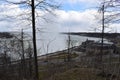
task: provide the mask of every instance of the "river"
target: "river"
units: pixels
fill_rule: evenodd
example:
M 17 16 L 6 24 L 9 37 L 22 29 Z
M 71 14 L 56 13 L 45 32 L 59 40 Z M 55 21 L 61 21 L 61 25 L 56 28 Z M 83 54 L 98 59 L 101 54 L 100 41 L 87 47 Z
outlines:
M 38 55 L 41 55 L 53 52 L 63 50 L 67 48 L 67 43 L 66 43 L 68 39 L 68 35 L 58 33 L 50 32 L 48 33 L 37 33 L 37 43 Z M 92 40 L 96 40 L 97 41 L 101 39 L 97 38 L 94 38 L 86 37 L 75 35 L 71 35 L 71 40 L 75 41 L 74 42 L 75 47 L 76 46 L 81 44 L 81 43 L 87 39 Z

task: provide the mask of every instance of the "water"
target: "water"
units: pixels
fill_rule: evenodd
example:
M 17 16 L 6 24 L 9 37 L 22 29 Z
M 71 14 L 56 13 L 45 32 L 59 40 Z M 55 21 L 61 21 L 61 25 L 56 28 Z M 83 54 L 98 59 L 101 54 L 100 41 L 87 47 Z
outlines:
M 67 48 L 67 45 L 68 35 L 56 33 L 52 32 L 54 33 L 50 32 L 52 33 L 37 33 L 37 41 L 38 55 L 41 55 L 53 52 L 63 50 Z M 96 40 L 97 41 L 101 39 L 97 38 L 92 38 L 88 37 L 90 38 L 86 37 L 74 35 L 71 35 L 71 40 L 74 41 L 74 46 L 78 46 L 79 45 L 84 41 L 87 39 L 92 40 Z

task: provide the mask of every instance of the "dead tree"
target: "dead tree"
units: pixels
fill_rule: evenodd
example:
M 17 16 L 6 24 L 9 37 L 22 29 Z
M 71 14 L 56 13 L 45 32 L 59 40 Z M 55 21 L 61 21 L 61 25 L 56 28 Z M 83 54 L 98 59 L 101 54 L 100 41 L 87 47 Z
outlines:
M 69 32 L 67 35 L 66 46 L 67 44 L 67 60 L 68 62 L 71 61 L 72 57 L 71 54 L 72 56 L 72 52 L 76 43 L 76 41 L 72 39 L 71 34 Z
M 99 60 L 99 64 L 101 65 L 97 65 L 102 67 L 100 67 L 103 72 L 104 72 L 104 66 L 102 60 L 103 62 L 103 58 L 102 58 L 104 54 L 103 52 L 104 38 L 104 33 L 106 32 L 106 28 L 109 28 L 112 24 L 117 23 L 120 21 L 120 16 L 119 18 L 120 14 L 120 1 L 116 0 L 103 0 L 102 3 L 101 3 L 98 11 L 101 13 L 101 28 L 102 26 L 101 31 L 101 47 L 100 54 L 96 56 L 100 57 L 98 58 Z M 112 61 L 111 59 L 110 61 Z
M 35 64 L 35 76 L 36 80 L 38 80 L 38 68 L 37 57 L 37 53 L 36 38 L 36 19 L 37 21 L 36 16 L 38 17 L 40 15 L 34 13 L 37 13 L 37 10 L 41 10 L 47 12 L 45 11 L 52 13 L 54 8 L 55 9 L 56 9 L 60 6 L 57 4 L 56 3 L 54 0 L 28 0 L 13 2 L 8 1 L 10 0 L 3 0 L 5 1 L 12 4 L 21 5 L 26 5 L 28 7 L 29 6 L 31 10 L 29 13 L 30 15 L 27 20 L 28 20 L 32 21 L 30 23 L 32 24 L 32 28 L 33 40 L 33 44 L 34 48 L 33 46 L 34 50 L 34 58 L 35 62 L 34 60 Z
M 28 46 L 25 50 L 26 58 L 26 66 L 27 78 L 30 79 L 32 78 L 33 80 L 33 66 L 34 68 L 33 63 L 33 59 L 34 61 L 33 56 L 33 49 L 30 41 L 27 42 Z

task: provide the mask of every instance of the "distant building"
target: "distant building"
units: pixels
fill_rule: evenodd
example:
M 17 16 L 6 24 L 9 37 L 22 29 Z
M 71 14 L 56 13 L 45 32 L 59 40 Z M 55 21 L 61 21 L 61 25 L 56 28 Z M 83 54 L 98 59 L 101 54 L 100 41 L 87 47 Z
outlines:
M 101 48 L 104 56 L 105 55 L 113 53 L 114 49 L 114 46 L 112 44 L 108 44 L 104 43 L 102 47 L 101 43 L 91 43 L 93 44 L 89 44 L 86 48 L 86 54 L 91 55 L 95 55 L 99 54 L 97 55 L 101 54 Z
M 86 55 L 93 56 L 93 55 L 97 55 L 101 54 L 101 48 L 104 56 L 105 55 L 106 55 L 114 52 L 115 46 L 113 44 L 109 43 L 103 43 L 103 47 L 102 44 L 100 42 L 96 42 L 93 40 L 85 40 L 87 41 L 83 42 L 81 46 L 85 49 L 85 51 Z
M 81 47 L 85 49 L 86 49 L 86 48 L 89 44 L 94 43 L 94 40 L 88 40 L 88 39 L 84 42 L 82 42 Z

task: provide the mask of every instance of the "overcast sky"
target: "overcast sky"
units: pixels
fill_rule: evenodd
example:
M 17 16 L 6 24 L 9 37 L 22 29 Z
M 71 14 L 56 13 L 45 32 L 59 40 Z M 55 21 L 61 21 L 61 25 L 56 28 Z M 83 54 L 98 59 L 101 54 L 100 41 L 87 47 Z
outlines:
M 61 9 L 53 11 L 55 12 L 56 16 L 54 16 L 48 13 L 44 13 L 43 11 L 39 10 L 36 11 L 40 13 L 40 17 L 41 16 L 48 19 L 48 21 L 47 22 L 40 18 L 38 18 L 36 26 L 38 27 L 36 28 L 43 28 L 46 30 L 44 31 L 53 32 L 66 32 L 70 31 L 74 32 L 87 31 L 94 31 L 95 28 L 92 27 L 97 27 L 99 26 L 97 22 L 98 21 L 95 16 L 98 16 L 98 10 L 96 8 L 99 4 L 98 0 L 61 0 L 62 3 L 60 8 Z M 28 16 L 22 16 L 22 18 L 18 17 L 17 18 L 13 17 L 7 18 L 10 16 L 17 16 L 24 13 L 25 12 L 27 12 L 27 9 L 21 9 L 21 7 L 17 5 L 6 5 L 4 2 L 0 1 L 0 31 L 15 31 L 22 28 L 27 27 L 27 28 L 31 27 L 27 25 L 30 23 L 27 21 L 22 21 L 21 23 L 21 19 L 24 17 L 25 18 Z M 118 30 L 117 26 L 119 26 L 119 24 L 118 24 L 114 24 L 112 25 L 116 27 L 111 30 L 114 31 Z M 5 14 L 10 15 L 6 18 Z M 17 1 L 19 0 L 15 0 L 13 1 Z M 12 1 L 14 0 L 10 0 Z
M 43 34 L 39 33 L 37 34 L 37 38 L 41 40 L 39 41 L 38 39 L 37 46 L 38 44 L 38 49 L 41 49 L 41 53 L 46 53 L 47 49 L 46 48 L 48 43 L 52 40 L 53 40 L 52 44 L 50 44 L 50 48 L 49 52 L 52 52 L 60 50 L 65 49 L 66 45 L 65 42 L 66 40 L 67 39 L 62 37 L 55 33 L 64 32 L 69 32 L 67 31 L 76 32 L 85 32 L 96 31 L 96 28 L 100 27 L 100 25 L 101 24 L 97 23 L 101 17 L 102 16 L 98 13 L 98 9 L 95 7 L 98 7 L 100 2 L 97 2 L 102 0 L 100 0 L 57 0 L 55 1 L 60 1 L 61 5 L 60 9 L 53 11 L 55 15 L 42 11 L 38 9 L 36 10 L 38 14 L 35 16 L 37 16 L 36 20 L 36 27 L 37 31 L 44 31 L 48 33 Z M 21 5 L 13 5 L 3 2 L 3 0 L 0 0 L 0 31 L 20 31 L 21 29 L 25 29 L 29 31 L 31 30 L 30 20 L 26 20 L 29 16 L 29 13 L 30 9 L 26 7 L 26 8 Z M 113 27 L 109 29 L 105 29 L 105 30 L 114 32 L 120 32 L 119 25 L 120 27 L 119 23 L 115 23 L 110 25 Z M 12 1 L 18 2 L 20 0 L 9 0 Z M 42 18 L 46 18 L 45 20 Z M 40 16 L 38 17 L 37 15 L 38 15 Z M 83 38 L 80 39 L 83 40 Z M 23 15 L 26 14 L 28 15 Z M 23 1 L 25 0 L 21 0 Z M 24 18 L 25 20 L 23 20 Z M 97 31 L 99 31 L 98 29 Z

